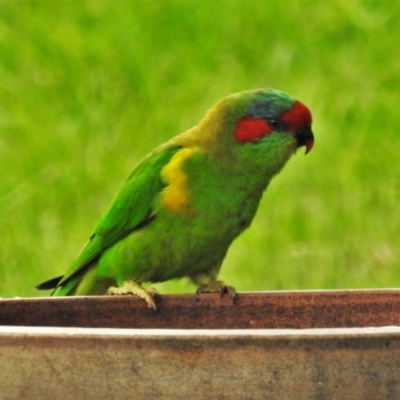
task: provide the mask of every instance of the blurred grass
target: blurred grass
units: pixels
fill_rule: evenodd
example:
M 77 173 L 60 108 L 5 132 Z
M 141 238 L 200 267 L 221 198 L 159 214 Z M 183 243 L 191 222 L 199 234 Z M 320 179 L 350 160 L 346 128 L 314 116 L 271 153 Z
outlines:
M 35 284 L 64 272 L 85 242 L 97 220 L 135 165 L 150 150 L 170 137 L 194 125 L 215 101 L 232 92 L 261 87 L 273 87 L 289 92 L 310 106 L 314 115 L 315 149 L 306 157 L 298 154 L 272 183 L 264 198 L 252 227 L 234 243 L 223 266 L 221 277 L 240 290 L 372 287 L 398 286 L 400 281 L 400 214 L 398 208 L 400 185 L 399 151 L 400 35 L 400 2 L 386 1 L 337 0 L 329 2 L 301 1 L 228 0 L 86 1 L 10 1 L 0 1 L 0 240 L 0 296 L 36 296 Z M 194 290 L 184 282 L 161 285 L 162 292 Z

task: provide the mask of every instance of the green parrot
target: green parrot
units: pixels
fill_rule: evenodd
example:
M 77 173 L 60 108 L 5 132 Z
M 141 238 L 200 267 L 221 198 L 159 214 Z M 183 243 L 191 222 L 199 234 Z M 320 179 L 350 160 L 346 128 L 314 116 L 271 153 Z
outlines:
M 232 241 L 251 224 L 262 196 L 273 176 L 278 173 L 299 147 L 306 146 L 306 154 L 313 147 L 314 137 L 311 128 L 312 116 L 306 105 L 281 91 L 270 89 L 257 89 L 229 95 L 216 103 L 196 126 L 170 140 L 153 151 L 137 165 L 103 216 L 75 261 L 64 275 L 39 284 L 37 289 L 54 289 L 53 294 L 57 296 L 88 295 L 136 295 L 145 300 L 150 308 L 156 309 L 157 290 L 142 287 L 142 283 L 156 283 L 187 276 L 198 288 L 198 292 L 213 292 L 228 293 L 234 297 L 236 292 L 234 288 L 217 279 L 223 260 Z

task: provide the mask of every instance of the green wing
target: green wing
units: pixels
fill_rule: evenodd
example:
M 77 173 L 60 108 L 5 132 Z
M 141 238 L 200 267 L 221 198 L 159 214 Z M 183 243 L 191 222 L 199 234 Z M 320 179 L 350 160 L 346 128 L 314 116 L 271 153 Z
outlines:
M 56 287 L 62 286 L 94 260 L 106 249 L 112 246 L 133 231 L 147 224 L 154 216 L 154 201 L 157 194 L 161 192 L 165 185 L 161 178 L 161 169 L 168 163 L 170 159 L 181 147 L 168 144 L 157 149 L 140 162 L 134 170 L 99 222 L 89 240 L 80 253 L 75 261 L 65 275 L 59 281 Z

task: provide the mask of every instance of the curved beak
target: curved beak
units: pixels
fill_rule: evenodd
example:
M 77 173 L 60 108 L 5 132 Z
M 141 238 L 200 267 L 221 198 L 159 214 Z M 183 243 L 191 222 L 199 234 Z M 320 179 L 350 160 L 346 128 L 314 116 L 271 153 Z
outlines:
M 312 150 L 314 143 L 314 137 L 313 133 L 311 129 L 311 125 L 303 125 L 299 130 L 295 132 L 295 136 L 297 140 L 297 146 L 300 147 L 305 146 L 306 150 L 305 154 L 306 154 Z

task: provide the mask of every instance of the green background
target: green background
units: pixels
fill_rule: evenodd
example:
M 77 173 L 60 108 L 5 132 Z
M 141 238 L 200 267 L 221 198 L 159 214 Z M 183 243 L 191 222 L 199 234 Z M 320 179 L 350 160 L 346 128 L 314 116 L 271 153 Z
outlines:
M 400 214 L 399 210 L 400 172 L 399 100 L 400 92 L 400 1 L 343 1 L 239 0 L 90 1 L 15 1 L 0 1 L 0 297 L 47 295 L 32 289 L 36 284 L 64 272 L 82 247 L 102 213 L 137 162 L 151 150 L 172 136 L 194 125 L 214 102 L 229 93 L 261 87 L 271 87 L 286 91 L 307 104 L 313 113 L 316 142 L 313 151 L 306 157 L 299 151 L 268 189 L 252 226 L 231 246 L 220 276 L 239 291 L 253 290 L 388 287 L 400 285 Z M 159 285 L 161 292 L 192 292 L 195 288 L 183 281 Z

